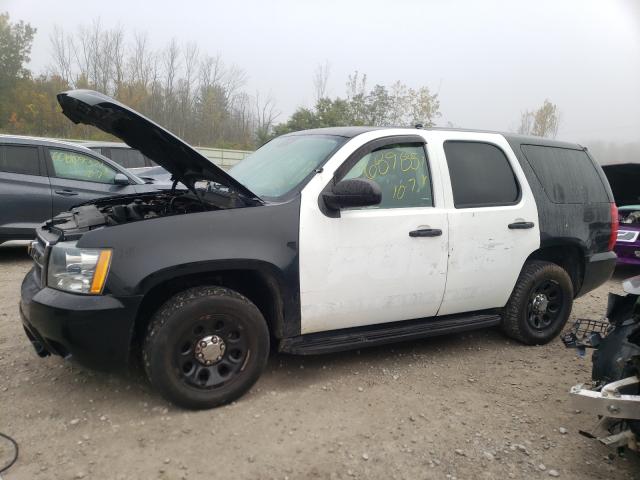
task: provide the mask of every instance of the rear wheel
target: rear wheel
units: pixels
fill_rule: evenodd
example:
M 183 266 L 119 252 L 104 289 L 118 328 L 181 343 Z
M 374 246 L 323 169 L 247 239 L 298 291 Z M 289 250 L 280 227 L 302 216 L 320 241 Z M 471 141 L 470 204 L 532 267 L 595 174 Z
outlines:
M 503 331 L 509 336 L 526 344 L 532 345 L 548 343 L 561 332 L 571 312 L 574 294 L 571 279 L 565 270 L 554 263 L 536 260 L 527 262 L 521 272 L 513 292 L 504 310 L 502 324 Z
M 143 360 L 146 372 L 153 386 L 160 391 L 165 398 L 180 406 L 196 409 L 210 408 L 231 402 L 246 392 L 257 381 L 267 362 L 269 350 L 269 335 L 266 323 L 258 308 L 247 298 L 230 289 L 212 286 L 193 288 L 175 295 L 156 312 L 149 326 L 143 348 Z

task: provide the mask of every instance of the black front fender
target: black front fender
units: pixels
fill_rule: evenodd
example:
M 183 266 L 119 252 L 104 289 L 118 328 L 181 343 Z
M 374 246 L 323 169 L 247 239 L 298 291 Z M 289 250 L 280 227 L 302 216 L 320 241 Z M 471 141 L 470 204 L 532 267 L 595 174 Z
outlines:
M 298 246 L 299 213 L 299 196 L 286 203 L 213 211 L 156 218 L 93 230 L 85 234 L 78 242 L 78 247 L 113 248 L 112 262 L 104 293 L 122 296 L 145 295 L 156 286 L 175 278 L 224 271 L 251 271 L 258 272 L 278 287 L 281 297 L 285 314 L 283 331 L 299 333 L 300 327 L 299 260 Z

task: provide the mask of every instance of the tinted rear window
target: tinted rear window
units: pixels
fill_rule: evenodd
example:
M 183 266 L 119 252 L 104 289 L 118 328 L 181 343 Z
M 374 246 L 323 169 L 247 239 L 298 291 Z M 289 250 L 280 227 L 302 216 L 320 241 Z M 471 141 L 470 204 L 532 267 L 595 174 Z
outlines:
M 31 175 L 40 175 L 38 152 L 37 147 L 27 146 L 14 146 L 6 145 L 0 147 L 0 171 L 12 173 Z
M 444 148 L 451 179 L 455 208 L 463 208 L 508 205 L 517 202 L 519 197 L 519 188 L 508 160 L 502 150 L 494 145 L 485 143 L 464 141 L 445 141 Z
M 585 151 L 575 149 L 534 145 L 522 145 L 521 149 L 543 187 L 547 195 L 552 202 L 560 204 L 603 203 L 608 203 L 609 199 L 603 183 L 593 163 Z

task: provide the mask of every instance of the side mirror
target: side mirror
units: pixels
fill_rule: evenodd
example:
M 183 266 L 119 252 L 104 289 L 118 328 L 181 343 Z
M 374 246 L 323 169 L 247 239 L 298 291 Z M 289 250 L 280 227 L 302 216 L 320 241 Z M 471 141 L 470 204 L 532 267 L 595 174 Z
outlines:
M 128 177 L 122 173 L 116 173 L 115 177 L 114 178 L 114 184 L 117 185 L 122 185 L 122 186 L 131 184 L 130 183 Z
M 330 192 L 323 193 L 323 200 L 328 207 L 335 210 L 352 207 L 360 207 L 376 205 L 380 203 L 382 198 L 382 193 L 378 184 L 370 180 L 361 178 L 354 178 L 352 179 L 342 180 L 335 185 Z

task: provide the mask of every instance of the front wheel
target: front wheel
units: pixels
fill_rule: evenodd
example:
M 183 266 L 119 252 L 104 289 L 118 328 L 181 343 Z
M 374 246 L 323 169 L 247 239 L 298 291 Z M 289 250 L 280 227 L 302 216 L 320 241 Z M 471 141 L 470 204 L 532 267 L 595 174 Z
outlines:
M 574 294 L 571 279 L 565 270 L 556 264 L 549 262 L 536 260 L 525 263 L 511 296 L 503 312 L 502 329 L 510 337 L 529 345 L 546 344 L 558 335 L 562 330 L 571 312 Z
M 267 363 L 269 351 L 269 334 L 266 322 L 258 308 L 247 298 L 230 289 L 214 286 L 192 288 L 177 294 L 166 302 L 155 314 L 150 323 L 143 346 L 143 359 L 145 370 L 152 384 L 166 398 L 177 405 L 193 409 L 210 408 L 231 402 L 249 390 L 259 377 Z

